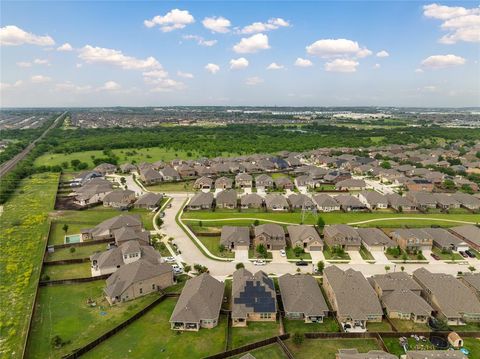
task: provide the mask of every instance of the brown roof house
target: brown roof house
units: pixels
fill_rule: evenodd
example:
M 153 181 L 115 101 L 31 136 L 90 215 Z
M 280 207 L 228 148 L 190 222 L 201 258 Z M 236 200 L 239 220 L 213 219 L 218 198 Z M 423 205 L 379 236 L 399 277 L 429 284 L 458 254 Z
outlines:
M 358 198 L 352 195 L 348 194 L 342 194 L 344 195 L 339 195 L 335 196 L 335 200 L 339 203 L 342 210 L 346 212 L 357 211 L 363 211 L 367 210 L 367 209 L 366 205 L 361 202 Z
M 299 275 L 286 274 L 278 278 L 279 286 L 286 318 L 291 319 L 304 320 L 305 323 L 322 323 L 324 318 L 328 316 L 329 310 L 328 306 L 324 298 L 320 288 L 315 278 L 310 275 L 303 274 Z
M 286 177 L 279 177 L 274 180 L 275 186 L 278 189 L 286 190 L 287 189 L 292 190 L 294 189 L 294 185 L 290 178 Z
M 279 194 L 267 194 L 265 198 L 265 203 L 267 210 L 276 211 L 288 211 L 289 209 L 289 205 L 287 200 L 283 195 Z
M 473 225 L 464 225 L 462 226 L 458 226 L 450 228 L 449 230 L 460 238 L 477 251 L 480 250 L 480 227 Z
M 435 198 L 432 193 L 423 191 L 419 191 L 421 192 L 408 192 L 406 196 L 411 202 L 413 202 L 418 209 L 424 211 L 432 208 L 436 208 L 437 204 L 437 202 Z
M 272 188 L 274 184 L 273 178 L 265 174 L 262 174 L 255 177 L 255 184 L 256 188 L 264 188 L 262 189 Z
M 150 185 L 157 184 L 163 181 L 162 175 L 157 171 L 150 167 L 144 167 L 146 168 L 142 168 L 139 170 L 140 174 L 140 178 L 146 185 Z
M 217 193 L 216 198 L 216 207 L 219 208 L 235 209 L 237 206 L 237 191 L 234 189 L 227 189 Z
M 213 185 L 213 181 L 210 177 L 206 177 L 204 176 L 199 178 L 194 182 L 193 187 L 194 189 L 201 190 L 207 190 L 207 191 L 211 190 L 211 189 Z
M 335 184 L 335 188 L 339 190 L 347 190 L 351 191 L 353 190 L 357 191 L 359 190 L 363 190 L 366 188 L 366 184 L 364 180 L 360 179 L 353 179 L 349 178 L 351 179 L 346 179 L 338 182 Z
M 324 212 L 340 211 L 341 207 L 339 203 L 331 196 L 326 194 L 318 194 L 313 196 L 313 199 L 316 204 L 319 211 Z
M 317 208 L 316 204 L 313 201 L 310 197 L 304 194 L 294 194 L 296 193 L 292 194 L 288 197 L 288 201 L 293 209 L 298 209 L 313 210 Z
M 241 249 L 248 250 L 250 246 L 250 227 L 230 226 L 223 226 L 221 232 L 220 244 L 223 244 L 228 250 L 232 250 Z
M 221 306 L 224 295 L 224 290 L 225 284 L 217 280 L 207 273 L 204 273 L 196 277 L 189 279 L 186 283 L 177 302 L 170 319 L 171 330 L 197 331 L 201 328 L 213 328 L 218 325 Z
M 251 175 L 246 173 L 240 173 L 235 176 L 235 186 L 238 188 L 252 188 L 252 184 L 253 180 Z
M 231 189 L 233 186 L 233 180 L 227 177 L 220 177 L 215 180 L 215 189 Z
M 353 227 L 343 224 L 339 224 L 337 225 L 328 225 L 324 227 L 324 240 L 328 246 L 333 247 L 340 247 L 346 250 L 355 250 L 359 251 L 361 244 L 361 238 L 357 231 Z
M 388 208 L 388 201 L 387 197 L 375 191 L 363 191 L 359 193 L 358 197 L 360 201 L 366 205 L 366 207 L 372 210 L 379 209 L 384 209 Z
M 430 250 L 432 249 L 433 242 L 432 237 L 420 229 L 404 229 L 400 228 L 402 229 L 397 229 L 391 232 L 390 235 L 394 241 L 396 241 L 400 248 L 407 251 Z
M 103 207 L 110 207 L 119 209 L 123 209 L 131 207 L 133 203 L 136 199 L 135 192 L 130 190 L 114 190 L 106 195 L 103 199 Z
M 388 201 L 389 206 L 399 212 L 415 211 L 416 209 L 416 205 L 408 199 L 399 195 L 395 193 L 393 194 L 387 194 L 386 197 Z
M 169 166 L 167 166 L 162 169 L 159 172 L 162 177 L 163 181 L 179 181 L 181 178 L 179 174 L 176 170 Z
M 462 282 L 474 292 L 479 299 L 480 297 L 480 273 L 465 273 L 461 278 Z
M 264 199 L 259 195 L 255 193 L 250 193 L 252 194 L 247 194 L 243 195 L 240 199 L 240 204 L 242 209 L 262 208 Z
M 422 288 L 422 296 L 435 310 L 439 317 L 447 321 L 448 325 L 463 325 L 469 322 L 480 322 L 480 302 L 476 295 L 462 282 L 451 275 L 439 273 L 432 273 L 424 268 L 419 268 L 413 272 L 413 278 L 419 283 Z
M 115 232 L 120 229 L 127 228 L 131 229 L 134 233 L 139 233 L 143 231 L 143 226 L 140 217 L 136 215 L 121 215 L 108 219 L 102 222 L 96 226 L 92 228 L 86 229 L 82 229 L 81 232 L 82 241 L 94 240 L 111 239 L 115 239 Z
M 94 168 L 93 171 L 98 172 L 105 176 L 107 174 L 113 174 L 116 172 L 117 168 L 117 166 L 112 164 L 106 163 L 102 163 Z
M 298 247 L 303 248 L 305 252 L 316 251 L 323 251 L 323 242 L 320 237 L 315 227 L 306 225 L 291 225 L 287 227 L 287 231 L 289 235 L 289 240 L 292 247 Z
M 254 274 L 243 268 L 237 270 L 233 273 L 232 292 L 232 310 L 231 314 L 233 327 L 246 327 L 249 321 L 276 321 L 277 303 L 275 289 L 273 280 L 266 275 L 263 271 L 259 271 Z
M 277 224 L 268 223 L 254 227 L 254 247 L 258 246 L 259 244 L 263 244 L 267 250 L 278 250 L 285 249 L 286 245 L 285 233 L 283 227 Z
M 141 259 L 139 260 L 122 266 L 106 280 L 106 286 L 104 291 L 107 301 L 112 305 L 118 302 L 124 302 L 167 288 L 173 284 L 173 273 L 172 266 L 166 263 L 157 264 L 153 264 L 145 260 Z
M 194 210 L 211 209 L 213 204 L 214 197 L 213 193 L 209 192 L 206 193 L 202 192 L 197 192 L 191 199 L 187 205 L 188 210 Z
M 93 178 L 80 187 L 75 190 L 74 203 L 82 207 L 86 207 L 97 204 L 103 201 L 104 197 L 113 190 L 113 186 L 111 182 L 102 178 Z
M 443 250 L 452 251 L 464 251 L 470 249 L 467 243 L 463 241 L 457 236 L 453 234 L 445 229 L 441 228 L 422 228 L 423 232 L 427 233 L 433 240 L 433 245 Z
M 336 314 L 337 318 L 341 325 L 343 330 L 347 332 L 365 332 L 367 322 L 382 322 L 383 311 L 374 289 L 365 278 L 361 272 L 350 269 L 344 271 L 334 265 L 328 267 L 324 270 L 323 285 L 326 295 Z
M 377 228 L 357 228 L 356 231 L 360 235 L 362 243 L 367 250 L 372 251 L 376 251 L 376 252 L 380 251 L 384 252 L 389 248 L 393 248 L 397 246 L 396 242 L 391 239 L 381 230 Z
M 135 201 L 134 206 L 136 208 L 141 208 L 151 210 L 153 210 L 159 207 L 163 199 L 163 195 L 159 193 L 147 192 L 141 196 Z

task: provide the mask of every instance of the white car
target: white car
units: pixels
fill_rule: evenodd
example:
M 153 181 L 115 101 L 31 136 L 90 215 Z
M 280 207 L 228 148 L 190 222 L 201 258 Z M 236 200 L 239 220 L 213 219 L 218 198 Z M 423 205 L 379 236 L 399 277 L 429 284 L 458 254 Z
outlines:
M 172 265 L 173 271 L 175 274 L 179 274 L 183 273 L 183 269 L 176 264 L 174 264 Z
M 170 256 L 171 257 L 165 257 L 165 261 L 168 263 L 172 263 L 176 262 L 175 258 Z
M 286 251 L 282 249 L 281 251 L 280 249 L 280 253 L 281 257 L 286 257 Z
M 266 265 L 266 261 L 261 259 L 256 259 L 258 260 L 253 261 L 253 264 L 257 266 L 262 266 Z

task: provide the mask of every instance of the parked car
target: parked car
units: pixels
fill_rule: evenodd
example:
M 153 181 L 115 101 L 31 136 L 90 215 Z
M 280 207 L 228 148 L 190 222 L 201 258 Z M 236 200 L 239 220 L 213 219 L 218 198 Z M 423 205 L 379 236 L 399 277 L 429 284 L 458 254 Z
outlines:
M 431 253 L 431 256 L 436 260 L 440 260 L 440 258 L 437 254 L 433 253 Z
M 308 262 L 301 260 L 296 262 L 296 266 L 307 266 L 308 264 Z
M 470 250 L 466 250 L 465 253 L 471 258 L 476 258 L 476 255 Z
M 170 256 L 169 257 L 165 257 L 165 261 L 168 263 L 172 263 L 176 262 L 175 258 Z
M 459 251 L 459 253 L 462 257 L 467 258 L 469 257 L 467 253 L 463 251 Z
M 286 251 L 282 249 L 281 251 L 280 249 L 280 253 L 281 257 L 286 257 Z
M 253 261 L 253 264 L 257 266 L 262 266 L 266 265 L 266 261 L 261 259 L 256 259 L 258 260 Z

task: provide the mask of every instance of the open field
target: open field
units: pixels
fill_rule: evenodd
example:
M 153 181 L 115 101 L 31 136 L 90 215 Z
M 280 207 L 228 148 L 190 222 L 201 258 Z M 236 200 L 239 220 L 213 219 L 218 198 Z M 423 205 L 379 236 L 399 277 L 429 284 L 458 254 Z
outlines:
M 129 326 L 95 348 L 82 357 L 87 358 L 163 358 L 167 359 L 186 358 L 200 358 L 223 351 L 225 346 L 227 321 L 225 317 L 221 315 L 219 325 L 211 330 L 201 329 L 197 332 L 176 332 L 171 330 L 169 320 L 177 301 L 173 298 L 168 298 Z
M 119 164 L 126 163 L 156 162 L 160 160 L 165 161 L 170 161 L 177 158 L 188 159 L 192 159 L 200 157 L 199 151 L 189 151 L 169 149 L 160 147 L 149 147 L 151 148 L 134 149 L 136 148 L 112 149 L 113 154 L 117 156 Z M 93 162 L 94 158 L 105 158 L 103 151 L 97 150 L 90 151 L 74 152 L 69 154 L 57 153 L 47 153 L 37 158 L 34 163 L 35 166 L 51 166 L 60 165 L 64 162 L 68 162 L 70 164 L 71 160 L 77 159 L 88 164 L 89 169 L 96 167 Z M 65 169 L 68 172 L 73 171 L 70 165 L 69 168 Z M 222 156 L 229 156 L 229 153 L 223 153 Z
M 28 348 L 28 358 L 58 358 L 98 337 L 105 332 L 133 315 L 157 298 L 159 294 L 153 294 L 142 297 L 130 302 L 120 303 L 111 307 L 103 296 L 104 281 L 95 281 L 95 282 L 67 285 L 61 285 L 41 288 Z M 50 345 L 51 337 L 58 335 L 66 344 L 57 350 Z M 97 305 L 93 308 L 86 303 L 89 298 L 95 300 Z
M 0 307 L 0 318 L 2 337 L 2 357 L 20 357 L 26 336 L 28 322 L 33 303 L 37 283 L 40 273 L 41 264 L 49 225 L 47 213 L 53 209 L 59 174 L 42 174 L 33 176 L 22 181 L 16 192 L 5 204 L 1 215 L 0 236 L 0 276 L 1 280 L 0 293 L 3 303 L 9 303 Z
M 288 339 L 285 343 L 295 357 L 297 359 L 308 359 L 312 358 L 323 359 L 331 359 L 335 358 L 335 354 L 341 349 L 357 348 L 359 352 L 367 352 L 371 350 L 379 350 L 380 347 L 376 340 L 372 339 L 305 339 L 303 343 L 298 346 L 293 343 L 292 339 Z
M 247 352 L 251 354 L 257 359 L 283 359 L 287 358 L 280 346 L 279 344 L 272 344 L 249 352 Z M 231 358 L 233 359 L 238 359 L 242 357 L 246 353 L 235 356 Z
M 279 335 L 280 333 L 280 327 L 278 321 L 274 322 L 248 322 L 247 327 L 233 327 L 231 332 L 232 334 L 232 348 L 240 347 L 244 345 Z
M 365 213 L 321 213 L 317 216 L 322 218 L 325 224 L 354 223 L 368 221 L 371 222 L 359 223 L 358 226 L 363 227 L 404 227 L 402 226 L 417 227 L 435 225 L 448 227 L 462 224 L 454 221 L 462 221 L 475 223 L 479 222 L 479 218 L 478 214 L 437 214 L 371 213 Z M 301 213 L 288 212 L 282 213 L 234 213 L 223 213 L 218 210 L 214 212 L 209 211 L 185 212 L 182 217 L 182 220 L 190 219 L 203 220 L 204 225 L 213 225 L 205 220 L 227 220 L 227 221 L 218 221 L 216 224 L 223 222 L 223 225 L 230 224 L 238 221 L 229 219 L 235 218 L 244 219 L 245 222 L 252 224 L 255 219 L 282 222 L 289 224 L 299 224 L 302 222 L 301 217 Z M 304 221 L 304 224 L 316 224 L 317 220 L 312 216 L 307 216 Z
M 58 280 L 65 279 L 80 278 L 91 277 L 90 261 L 85 263 L 75 264 L 49 265 L 44 265 L 42 275 L 42 279 L 44 278 L 50 280 Z
M 293 335 L 294 333 L 321 332 L 339 332 L 340 330 L 339 326 L 337 322 L 334 318 L 324 318 L 323 323 L 306 323 L 302 320 L 294 320 L 284 319 L 283 322 L 285 331 Z

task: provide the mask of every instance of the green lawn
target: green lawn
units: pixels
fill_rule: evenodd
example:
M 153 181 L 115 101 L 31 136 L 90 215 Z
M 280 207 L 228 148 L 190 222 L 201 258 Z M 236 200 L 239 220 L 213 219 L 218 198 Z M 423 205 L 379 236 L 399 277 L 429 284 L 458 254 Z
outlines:
M 76 247 L 71 247 L 75 250 L 72 254 L 71 248 L 66 248 L 56 249 L 55 252 L 47 254 L 47 261 L 51 261 L 82 258 L 87 258 L 91 255 L 97 252 L 104 252 L 107 248 L 107 243 L 101 243 L 99 244 L 94 244 L 86 246 Z
M 390 353 L 399 356 L 405 353 L 403 347 L 400 345 L 399 338 L 394 338 L 396 337 L 390 338 L 382 337 L 383 340 L 387 348 Z M 412 337 L 407 338 L 408 342 L 408 348 L 411 350 L 431 350 L 435 349 L 428 339 L 426 342 L 418 342 Z
M 155 192 L 192 192 L 196 191 L 193 188 L 194 181 L 183 181 L 179 182 L 167 182 L 149 186 L 145 187 L 150 191 Z
M 4 205 L 0 220 L 0 282 L 0 296 L 4 305 L 0 306 L 1 340 L 1 356 L 13 358 L 21 357 L 22 349 L 26 338 L 29 318 L 32 309 L 35 291 L 40 272 L 49 225 L 48 220 L 48 212 L 53 209 L 59 174 L 39 174 L 23 180 L 20 184 L 16 192 Z
M 183 274 L 176 277 L 176 284 L 173 285 L 164 289 L 163 291 L 166 293 L 180 293 L 185 285 L 187 280 L 191 277 L 187 276 L 189 275 Z
M 480 323 L 476 323 L 472 322 L 473 323 L 467 323 L 466 325 L 454 326 L 450 326 L 450 329 L 453 331 L 461 332 L 474 331 L 480 331 Z
M 460 254 L 456 252 L 448 253 L 442 253 L 442 251 L 441 249 L 437 247 L 433 247 L 432 250 L 432 252 L 438 255 L 442 260 L 451 261 L 452 261 L 452 255 L 454 261 L 460 260 L 464 260 L 464 259 Z
M 249 256 L 248 254 L 249 259 L 251 259 L 260 258 L 256 251 L 256 249 L 252 248 L 250 248 L 249 251 Z M 272 252 L 268 251 L 267 252 L 267 257 L 264 259 L 272 259 L 273 257 Z
M 236 348 L 251 343 L 258 341 L 280 335 L 280 327 L 278 321 L 276 322 L 248 322 L 248 327 L 232 327 L 232 348 Z
M 324 249 L 323 251 L 325 259 L 328 260 L 332 259 L 335 260 L 349 260 L 351 259 L 348 253 L 346 252 L 345 251 L 342 255 L 334 254 L 331 249 L 331 248 L 326 245 L 324 245 Z
M 362 259 L 367 260 L 374 260 L 374 258 L 372 254 L 362 245 L 361 246 L 360 250 L 360 254 L 362 258 Z
M 470 351 L 469 358 L 480 358 L 480 339 L 478 338 L 463 338 L 464 342 L 464 347 L 468 349 Z
M 288 339 L 285 343 L 295 357 L 297 359 L 309 359 L 313 358 L 320 359 L 333 359 L 338 352 L 339 349 L 346 349 L 357 348 L 359 352 L 363 353 L 372 350 L 377 350 L 381 349 L 376 340 L 372 339 L 305 339 L 303 343 L 299 346 L 295 345 L 291 339 Z
M 58 280 L 65 279 L 78 278 L 91 277 L 90 261 L 85 263 L 75 264 L 49 265 L 44 265 L 42 275 L 42 279 L 44 276 L 48 276 L 50 280 Z
M 188 358 L 200 358 L 224 351 L 227 320 L 222 315 L 219 325 L 212 329 L 201 329 L 197 332 L 177 332 L 170 329 L 169 319 L 176 303 L 175 298 L 168 298 L 145 315 L 82 357 L 87 358 L 159 358 L 167 359 Z
M 417 217 L 420 218 L 426 217 L 428 218 L 467 221 L 475 223 L 478 222 L 478 214 L 440 214 L 398 213 L 385 213 L 381 212 L 373 213 L 342 213 L 320 213 L 318 217 L 321 217 L 326 224 L 353 223 L 369 220 L 404 217 L 413 218 Z M 250 218 L 265 219 L 296 224 L 302 223 L 301 213 L 295 212 L 285 212 L 281 213 L 277 212 L 265 212 L 253 214 L 251 213 L 227 213 L 219 211 L 212 212 L 212 211 L 194 211 L 190 212 L 185 212 L 182 219 L 196 219 L 196 220 L 240 218 Z M 436 221 L 420 219 L 418 220 L 412 219 L 391 219 L 389 220 L 375 221 L 357 225 L 364 227 L 374 227 L 378 226 L 387 227 L 401 227 L 407 225 L 411 227 L 421 227 L 433 225 L 450 227 L 457 225 L 453 222 Z M 304 224 L 316 224 L 317 220 L 312 216 L 307 216 L 304 221 Z M 225 226 L 230 221 L 223 221 Z M 250 219 L 249 223 L 253 222 Z M 221 221 L 215 222 L 220 223 Z
M 424 332 L 426 331 L 430 331 L 430 329 L 427 324 L 415 323 L 413 321 L 409 320 L 394 319 L 390 319 L 390 320 L 395 328 L 400 332 L 411 332 L 420 331 Z
M 251 354 L 257 359 L 283 359 L 287 358 L 279 344 L 273 344 L 266 346 L 249 352 L 247 352 Z M 244 353 L 233 357 L 230 358 L 232 359 L 238 359 L 245 355 L 247 353 Z
M 28 358 L 58 358 L 98 337 L 105 332 L 127 319 L 157 298 L 159 294 L 152 294 L 132 301 L 110 306 L 103 295 L 104 281 L 93 282 L 71 285 L 60 285 L 40 288 L 39 299 L 35 313 L 28 349 Z M 58 349 L 53 348 L 50 344 L 51 338 L 58 334 L 63 341 L 69 343 Z M 95 300 L 97 305 L 93 307 L 86 304 L 89 298 Z
M 219 251 L 220 237 L 218 236 L 213 237 L 207 236 L 197 236 L 197 237 L 213 255 L 220 257 L 229 258 L 234 258 L 234 252 L 233 252 L 226 250 L 222 252 Z
M 287 247 L 286 250 L 286 254 L 288 259 L 304 259 L 311 260 L 311 256 L 310 253 L 307 253 L 305 252 L 301 254 L 298 257 L 296 256 L 292 247 Z
M 324 323 L 306 323 L 302 320 L 294 320 L 284 319 L 283 321 L 285 332 L 292 334 L 298 332 L 302 333 L 313 332 L 339 332 L 340 330 L 337 321 L 333 318 L 324 318 Z
M 367 331 L 372 332 L 389 332 L 393 331 L 390 325 L 386 320 L 382 320 L 382 322 L 367 322 Z

